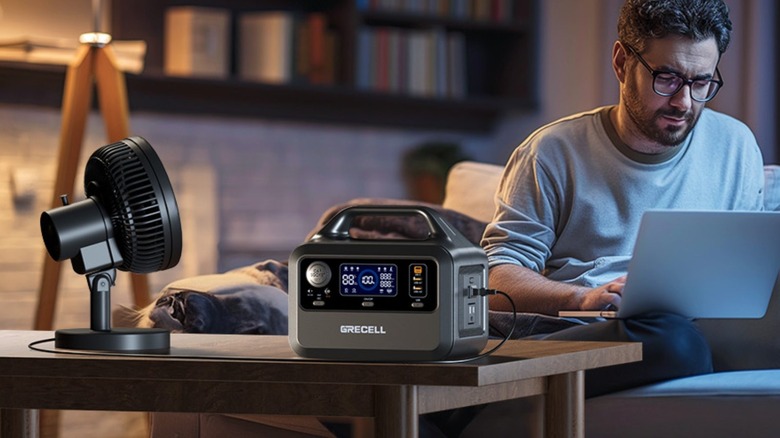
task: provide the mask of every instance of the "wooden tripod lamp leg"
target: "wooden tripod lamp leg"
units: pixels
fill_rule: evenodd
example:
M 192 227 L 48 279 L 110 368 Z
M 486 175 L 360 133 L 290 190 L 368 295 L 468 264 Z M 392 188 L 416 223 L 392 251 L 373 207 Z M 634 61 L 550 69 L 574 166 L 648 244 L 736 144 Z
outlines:
M 116 67 L 117 63 L 112 47 L 109 45 L 96 50 L 95 66 L 96 78 L 100 108 L 104 120 L 109 142 L 119 141 L 129 136 L 129 110 L 124 73 Z M 146 306 L 150 301 L 150 295 L 147 276 L 138 274 L 131 274 L 132 288 L 134 304 L 139 308 Z
M 79 46 L 76 58 L 68 67 L 63 99 L 60 144 L 58 155 L 58 169 L 53 196 L 52 208 L 61 206 L 60 195 L 65 194 L 72 198 L 77 170 L 80 158 L 85 128 L 91 104 L 93 80 L 97 81 L 101 110 L 110 142 L 119 141 L 129 135 L 128 101 L 123 73 L 116 68 L 112 49 L 108 46 L 102 48 L 86 45 Z M 61 270 L 61 264 L 44 254 L 43 271 L 34 325 L 35 330 L 52 330 Z M 131 275 L 135 305 L 141 308 L 150 302 L 148 282 L 146 276 L 135 274 Z
M 109 142 L 119 141 L 129 136 L 129 117 L 128 102 L 124 74 L 116 68 L 116 59 L 111 45 L 96 50 L 95 57 L 95 76 L 101 113 L 103 117 Z
M 86 120 L 89 110 L 92 94 L 92 74 L 93 52 L 89 46 L 80 46 L 76 57 L 67 69 L 62 111 L 62 118 L 58 159 L 58 168 L 51 207 L 61 207 L 60 195 L 65 194 L 72 198 L 77 169 L 80 157 Z M 61 264 L 44 253 L 44 265 L 37 306 L 36 318 L 34 324 L 35 330 L 51 330 L 53 326 L 54 313 L 57 297 Z
M 92 98 L 94 52 L 91 47 L 84 45 L 79 47 L 76 57 L 67 69 L 62 108 L 62 117 L 58 158 L 58 167 L 51 208 L 62 206 L 59 195 L 66 194 L 72 199 L 76 174 L 80 158 L 84 132 Z M 34 326 L 35 330 L 52 330 L 57 299 L 61 268 L 61 264 L 44 253 L 44 263 Z M 42 410 L 39 415 L 40 427 L 40 436 L 48 438 L 58 437 L 59 427 L 59 411 Z

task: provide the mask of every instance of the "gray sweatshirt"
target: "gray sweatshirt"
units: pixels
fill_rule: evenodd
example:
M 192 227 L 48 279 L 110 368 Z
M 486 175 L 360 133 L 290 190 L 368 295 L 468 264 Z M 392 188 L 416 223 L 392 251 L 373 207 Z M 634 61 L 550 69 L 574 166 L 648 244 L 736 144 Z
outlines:
M 682 144 L 660 155 L 648 155 L 635 152 L 621 142 L 607 115 L 611 107 L 602 107 L 559 120 L 537 130 L 514 151 L 505 168 L 496 196 L 497 210 L 492 223 L 487 226 L 482 242 L 491 267 L 508 263 L 521 265 L 542 273 L 553 280 L 595 287 L 625 274 L 643 212 L 648 209 L 725 210 L 759 210 L 763 208 L 763 159 L 753 134 L 743 123 L 727 115 L 704 109 L 696 126 Z

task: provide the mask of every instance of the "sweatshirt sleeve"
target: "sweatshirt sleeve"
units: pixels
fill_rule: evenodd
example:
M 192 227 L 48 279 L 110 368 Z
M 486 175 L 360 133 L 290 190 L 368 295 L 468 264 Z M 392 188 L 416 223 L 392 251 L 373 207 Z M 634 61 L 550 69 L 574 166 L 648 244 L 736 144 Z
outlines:
M 557 214 L 554 200 L 557 196 L 548 171 L 537 158 L 535 140 L 531 138 L 515 150 L 506 166 L 496 193 L 496 214 L 493 221 L 488 225 L 483 236 L 482 245 L 488 256 L 488 260 L 491 267 L 503 264 L 514 264 L 523 266 L 541 273 L 551 254 L 551 248 L 556 238 L 555 229 Z

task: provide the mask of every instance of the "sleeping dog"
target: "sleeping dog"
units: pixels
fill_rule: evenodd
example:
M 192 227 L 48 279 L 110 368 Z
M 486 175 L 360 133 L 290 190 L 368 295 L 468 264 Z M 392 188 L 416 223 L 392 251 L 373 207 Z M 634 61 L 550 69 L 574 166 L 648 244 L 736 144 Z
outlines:
M 285 291 L 287 286 L 286 266 L 278 262 L 268 261 L 253 266 L 217 275 L 206 275 L 188 278 L 171 283 L 163 289 L 162 294 L 156 301 L 140 311 L 137 317 L 136 326 L 163 328 L 173 332 L 231 334 L 261 334 L 286 335 L 288 327 L 287 295 Z

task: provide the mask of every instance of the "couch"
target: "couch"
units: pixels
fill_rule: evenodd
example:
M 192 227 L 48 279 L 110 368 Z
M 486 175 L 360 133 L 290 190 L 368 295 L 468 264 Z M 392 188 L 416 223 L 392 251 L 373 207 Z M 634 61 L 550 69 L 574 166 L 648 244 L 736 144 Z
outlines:
M 713 374 L 683 378 L 640 387 L 587 400 L 585 416 L 586 437 L 658 437 L 662 436 L 759 437 L 780 436 L 780 423 L 774 415 L 780 414 L 780 280 L 776 285 L 765 317 L 757 320 L 699 320 L 698 324 L 711 345 L 715 370 Z M 446 195 L 443 206 L 485 221 L 491 220 L 494 209 L 492 194 L 495 190 L 501 170 L 500 166 L 481 163 L 463 162 L 453 168 L 448 179 Z M 765 209 L 780 210 L 780 166 L 768 164 L 765 168 Z M 503 436 L 509 431 L 493 426 L 496 418 L 507 409 L 499 406 L 495 415 L 485 413 L 476 426 L 486 435 Z M 524 427 L 521 423 L 513 427 Z
M 780 412 L 780 281 L 776 284 L 766 317 L 755 320 L 698 320 L 699 326 L 711 344 L 715 369 L 713 374 L 676 379 L 593 398 L 586 401 L 585 421 L 586 435 L 595 437 L 722 436 L 780 436 L 780 425 L 773 415 Z M 494 210 L 493 199 L 502 167 L 497 165 L 466 161 L 453 166 L 448 178 L 444 203 L 439 209 L 472 240 L 478 239 L 480 228 L 491 219 Z M 152 429 L 153 436 L 302 436 L 298 432 L 327 437 L 330 431 L 318 428 L 316 420 L 308 430 L 304 426 L 297 432 L 290 431 L 270 417 L 193 414 L 153 414 Z M 221 274 L 183 279 L 169 285 L 162 292 L 163 296 L 187 290 L 210 294 L 232 294 L 258 290 L 269 293 L 269 287 L 281 294 L 286 285 L 286 276 L 279 275 L 279 263 L 267 262 Z M 541 412 L 542 400 L 532 398 L 495 404 L 484 409 L 461 436 L 544 436 Z M 780 166 L 765 166 L 765 207 L 771 210 L 780 210 Z M 321 218 L 321 224 L 342 206 L 335 206 Z M 388 201 L 363 199 L 350 203 L 371 203 Z M 491 311 L 491 318 L 498 320 L 507 315 Z M 160 321 L 147 321 L 147 325 L 161 325 Z M 278 311 L 287 312 L 282 303 Z M 169 328 L 177 329 L 175 322 Z M 180 325 L 180 331 L 188 331 Z

